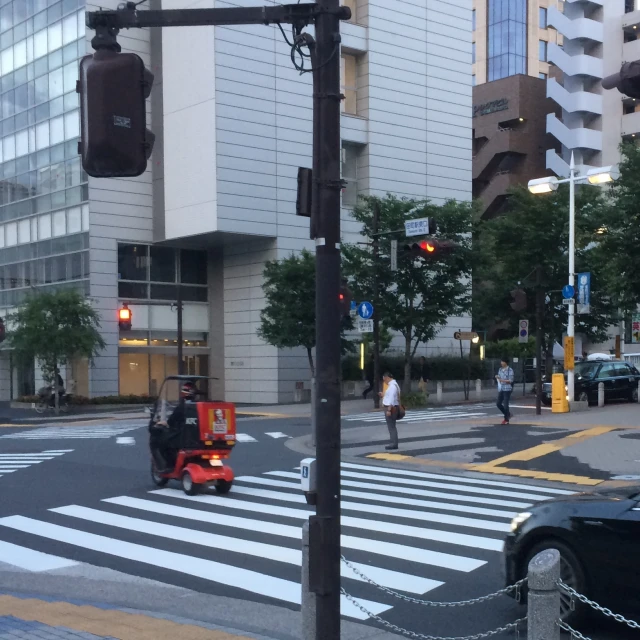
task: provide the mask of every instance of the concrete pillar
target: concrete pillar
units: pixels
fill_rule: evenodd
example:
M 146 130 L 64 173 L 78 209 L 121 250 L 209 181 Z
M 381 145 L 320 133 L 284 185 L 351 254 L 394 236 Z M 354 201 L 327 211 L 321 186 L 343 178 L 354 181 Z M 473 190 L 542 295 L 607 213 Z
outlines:
M 528 571 L 528 610 L 527 615 L 528 627 L 527 640 L 560 640 L 560 629 L 557 623 L 560 613 L 560 593 L 557 584 L 560 578 L 560 553 L 555 549 L 548 549 L 536 555 L 529 564 Z
M 605 403 L 604 384 L 602 382 L 598 384 L 598 405 L 599 407 L 603 407 Z
M 442 382 L 438 381 L 437 383 L 436 394 L 436 399 L 438 403 L 442 403 L 443 399 L 443 386 Z
M 476 396 L 476 400 L 481 402 L 482 398 L 482 383 L 481 379 L 476 379 L 475 390 Z

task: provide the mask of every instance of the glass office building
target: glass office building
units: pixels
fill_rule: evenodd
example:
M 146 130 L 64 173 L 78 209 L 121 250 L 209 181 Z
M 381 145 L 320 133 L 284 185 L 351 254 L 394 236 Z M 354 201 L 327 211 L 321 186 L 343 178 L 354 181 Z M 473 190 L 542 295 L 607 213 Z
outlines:
M 487 31 L 488 67 L 488 80 L 493 81 L 513 75 L 527 73 L 527 0 L 488 0 L 488 27 Z
M 76 287 L 88 293 L 88 205 L 87 175 L 83 172 L 77 149 L 79 134 L 78 96 L 75 92 L 79 58 L 85 54 L 84 0 L 0 0 L 0 85 L 2 110 L 0 124 L 1 135 L 0 156 L 0 308 L 14 306 L 33 287 Z

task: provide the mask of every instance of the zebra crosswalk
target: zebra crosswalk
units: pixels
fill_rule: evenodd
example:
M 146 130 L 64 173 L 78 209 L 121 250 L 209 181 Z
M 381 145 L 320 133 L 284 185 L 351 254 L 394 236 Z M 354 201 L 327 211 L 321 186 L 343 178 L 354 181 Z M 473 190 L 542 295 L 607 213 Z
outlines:
M 48 450 L 43 452 L 31 453 L 6 453 L 0 454 L 0 477 L 6 474 L 13 473 L 20 470 L 28 468 L 34 465 L 40 464 L 45 461 L 54 459 L 72 451 L 73 450 Z
M 312 512 L 300 490 L 299 472 L 276 470 L 258 475 L 238 476 L 229 495 L 203 494 L 188 497 L 178 488 L 166 487 L 138 495 L 118 495 L 86 504 L 68 504 L 35 514 L 0 517 L 0 556 L 29 571 L 44 571 L 85 562 L 199 590 L 295 607 L 301 604 L 300 578 L 302 525 Z M 572 493 L 564 490 L 508 482 L 452 476 L 344 462 L 342 466 L 342 553 L 360 572 L 379 585 L 406 594 L 423 595 L 464 577 L 497 559 L 512 517 L 534 502 Z M 343 564 L 342 573 L 344 587 L 368 611 L 378 615 L 388 612 L 398 602 Z M 366 620 L 364 612 L 343 596 L 342 615 L 353 619 Z
M 408 410 L 402 421 L 404 423 L 425 422 L 477 418 L 487 416 L 489 413 L 487 405 L 481 404 L 463 407 L 454 407 L 432 408 L 420 410 Z M 385 419 L 384 412 L 371 412 L 344 416 L 343 420 L 350 422 L 384 423 Z
M 1 436 L 0 439 L 29 440 L 47 440 L 70 439 L 106 439 L 126 433 L 139 428 L 144 425 L 138 424 L 109 424 L 105 425 L 81 426 L 65 425 L 67 426 L 51 426 L 16 432 Z

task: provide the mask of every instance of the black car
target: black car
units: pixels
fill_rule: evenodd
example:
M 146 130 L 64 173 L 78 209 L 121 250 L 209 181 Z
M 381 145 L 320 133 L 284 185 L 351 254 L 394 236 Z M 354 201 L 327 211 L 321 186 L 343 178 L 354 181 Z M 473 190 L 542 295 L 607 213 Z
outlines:
M 504 557 L 507 585 L 511 586 L 526 575 L 529 561 L 542 550 L 557 549 L 561 556 L 561 578 L 564 583 L 593 600 L 618 612 L 630 610 L 633 614 L 640 613 L 640 600 L 638 596 L 638 578 L 640 574 L 640 554 L 637 549 L 640 542 L 640 486 L 636 486 L 575 494 L 538 503 L 514 518 L 504 546 Z M 583 603 L 575 602 L 572 610 L 570 597 L 561 594 L 561 618 L 570 624 L 578 622 L 587 612 Z
M 587 401 L 591 404 L 597 404 L 598 398 L 598 383 L 604 383 L 605 402 L 612 400 L 626 399 L 632 402 L 638 402 L 638 384 L 640 380 L 640 372 L 632 365 L 626 361 L 614 360 L 606 361 L 584 361 L 575 364 L 574 389 L 574 398 L 579 401 Z M 552 403 L 552 382 L 548 380 L 543 383 L 542 402 L 549 407 Z

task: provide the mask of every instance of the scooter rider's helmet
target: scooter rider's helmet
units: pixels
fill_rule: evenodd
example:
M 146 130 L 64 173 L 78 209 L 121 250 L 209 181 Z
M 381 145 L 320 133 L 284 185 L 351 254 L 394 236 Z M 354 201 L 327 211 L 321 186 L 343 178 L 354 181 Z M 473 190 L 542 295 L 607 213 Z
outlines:
M 182 386 L 180 394 L 182 399 L 186 401 L 190 401 L 191 402 L 195 400 L 196 392 L 195 385 L 191 382 L 185 382 Z

